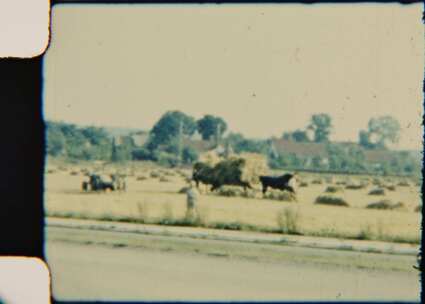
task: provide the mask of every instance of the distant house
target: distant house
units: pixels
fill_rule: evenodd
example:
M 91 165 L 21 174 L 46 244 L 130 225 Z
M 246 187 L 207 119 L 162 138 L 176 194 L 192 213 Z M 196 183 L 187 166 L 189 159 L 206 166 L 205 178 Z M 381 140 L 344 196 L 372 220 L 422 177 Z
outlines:
M 114 135 L 113 138 L 114 141 L 116 146 L 126 145 L 130 144 L 131 146 L 134 142 L 135 144 L 134 139 L 132 135 Z
M 375 164 L 385 162 L 389 162 L 393 161 L 396 157 L 396 153 L 394 151 L 386 150 L 369 150 L 363 149 L 366 161 L 372 164 Z
M 307 159 L 307 165 L 310 164 L 313 157 L 320 157 L 323 163 L 327 163 L 329 155 L 328 154 L 327 143 L 298 142 L 282 139 L 272 139 L 271 143 L 272 145 L 272 150 L 278 152 L 278 153 L 293 154 Z M 352 142 L 335 142 L 334 145 L 337 145 L 341 148 L 345 149 L 346 151 L 351 148 L 356 148 L 363 152 L 365 157 L 365 161 L 373 165 L 378 165 L 380 164 L 394 161 L 400 153 L 400 151 L 384 150 L 385 149 L 375 150 L 371 150 L 365 149 L 356 143 Z M 413 154 L 409 153 L 409 157 Z
M 200 139 L 191 139 L 185 138 L 183 141 L 183 145 L 189 147 L 193 148 L 195 150 L 199 153 L 202 153 L 207 152 L 214 149 L 216 146 L 215 142 L 211 141 L 207 141 Z
M 271 140 L 272 150 L 278 153 L 283 153 L 294 154 L 300 157 L 310 158 L 315 157 L 327 158 L 328 156 L 326 143 L 299 142 L 291 141 L 292 140 L 280 139 L 275 138 Z

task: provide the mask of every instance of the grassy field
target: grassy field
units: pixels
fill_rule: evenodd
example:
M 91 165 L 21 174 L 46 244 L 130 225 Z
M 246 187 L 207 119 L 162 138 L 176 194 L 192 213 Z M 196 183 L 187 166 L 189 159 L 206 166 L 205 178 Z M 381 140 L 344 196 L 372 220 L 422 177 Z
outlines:
M 80 170 L 92 165 L 88 163 L 60 168 L 55 164 L 49 164 L 45 176 L 45 208 L 48 216 L 53 216 L 126 221 L 175 225 L 193 225 L 216 228 L 251 230 L 270 232 L 362 239 L 372 239 L 398 242 L 419 243 L 421 213 L 415 210 L 421 204 L 420 187 L 418 182 L 404 178 L 394 178 L 355 176 L 345 176 L 341 175 L 332 177 L 318 174 L 302 174 L 300 179 L 308 184 L 298 189 L 297 202 L 281 201 L 263 198 L 259 187 L 247 197 L 225 197 L 203 191 L 199 199 L 199 210 L 200 218 L 194 222 L 185 220 L 186 204 L 186 195 L 178 193 L 180 189 L 187 185 L 183 175 L 190 175 L 190 171 L 186 170 L 180 174 L 173 170 L 156 168 L 152 165 L 135 165 L 126 167 L 126 173 L 130 175 L 127 180 L 127 192 L 95 193 L 82 193 L 80 188 L 83 177 Z M 314 204 L 319 195 L 330 195 L 344 200 L 350 207 Z M 365 208 L 369 204 L 383 200 L 388 200 L 394 203 L 402 202 L 402 207 L 391 210 Z M 385 188 L 384 195 L 369 195 L 370 191 L 378 187 L 389 187 L 390 191 Z M 361 182 L 368 184 L 360 189 L 346 189 L 346 185 L 357 184 Z M 328 186 L 339 186 L 336 193 L 324 193 Z M 150 176 L 153 171 L 161 177 L 154 178 Z

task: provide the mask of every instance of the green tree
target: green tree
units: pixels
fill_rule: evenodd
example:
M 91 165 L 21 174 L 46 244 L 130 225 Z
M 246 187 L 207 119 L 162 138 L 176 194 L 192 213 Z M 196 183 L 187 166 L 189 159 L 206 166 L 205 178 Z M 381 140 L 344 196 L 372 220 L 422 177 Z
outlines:
M 160 166 L 175 167 L 179 162 L 179 161 L 176 155 L 162 151 L 155 151 L 154 154 L 154 159 Z
M 86 128 L 82 128 L 81 131 L 82 135 L 89 141 L 91 145 L 103 145 L 105 144 L 109 141 L 109 137 L 107 132 L 105 129 L 96 127 L 88 127 Z
M 298 130 L 296 130 L 292 132 L 285 132 L 282 136 L 282 138 L 286 140 L 290 140 L 298 142 L 309 142 L 309 139 L 307 135 L 306 131 Z
M 373 118 L 369 121 L 368 126 L 369 133 L 371 136 L 375 135 L 377 139 L 376 140 L 376 144 L 378 148 L 386 148 L 389 143 L 398 143 L 400 136 L 400 130 L 401 130 L 399 122 L 394 118 L 390 116 L 381 116 L 383 117 Z
M 229 144 L 233 147 L 237 145 L 246 139 L 244 137 L 241 133 L 235 133 L 231 132 L 230 135 L 229 133 L 225 139 L 225 142 Z
M 185 147 L 183 150 L 182 156 L 183 158 L 183 163 L 188 164 L 190 164 L 198 160 L 199 156 L 198 152 L 193 148 L 191 147 Z
M 53 156 L 64 156 L 71 160 L 76 160 L 80 159 L 87 160 L 111 160 L 111 139 L 108 133 L 105 129 L 96 127 L 79 127 L 75 125 L 61 122 L 46 121 L 47 131 L 47 154 Z
M 376 148 L 380 149 L 384 149 L 388 148 L 388 143 L 396 143 L 399 141 L 401 128 L 398 120 L 391 116 L 383 116 L 375 118 L 371 118 L 368 123 L 368 131 L 362 130 L 359 133 L 359 144 L 365 148 L 372 149 Z
M 154 126 L 151 131 L 147 146 L 151 150 L 155 150 L 161 145 L 168 145 L 171 141 L 171 140 L 181 136 L 192 136 L 196 129 L 196 123 L 194 118 L 185 114 L 185 113 L 178 111 L 169 111 L 164 114 Z
M 136 148 L 132 150 L 132 159 L 135 160 L 153 160 L 153 156 L 151 151 L 145 148 Z
M 115 137 L 112 140 L 112 142 L 111 161 L 115 162 L 119 162 L 131 160 L 132 156 L 132 151 L 134 147 L 134 143 L 131 137 L 129 136 L 120 136 L 119 139 L 119 143 L 117 143 Z
M 219 139 L 223 135 L 227 128 L 227 124 L 222 118 L 210 115 L 205 115 L 204 117 L 197 121 L 197 129 L 198 131 L 201 135 L 203 140 L 209 140 L 213 138 Z
M 48 122 L 47 127 L 47 153 L 50 155 L 54 156 L 58 156 L 64 154 L 66 150 L 66 139 L 60 128 L 59 128 L 57 124 L 49 124 Z
M 314 141 L 317 142 L 328 142 L 329 140 L 329 136 L 332 130 L 332 123 L 330 115 L 322 113 L 318 114 L 316 114 L 312 115 L 310 124 L 308 128 L 313 130 L 314 132 Z
M 314 168 L 319 169 L 323 169 L 323 167 L 322 158 L 319 156 L 313 156 L 312 159 L 312 166 L 313 164 Z
M 370 142 L 369 134 L 370 133 L 364 130 L 360 130 L 359 135 L 359 145 L 367 149 L 372 149 L 376 146 Z

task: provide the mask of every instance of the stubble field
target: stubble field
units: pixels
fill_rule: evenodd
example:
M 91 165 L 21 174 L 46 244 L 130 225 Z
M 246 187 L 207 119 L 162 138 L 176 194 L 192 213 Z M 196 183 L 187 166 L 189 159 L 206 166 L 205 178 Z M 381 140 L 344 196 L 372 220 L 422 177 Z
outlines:
M 297 202 L 263 198 L 259 184 L 247 197 L 239 196 L 240 192 L 232 188 L 226 193 L 234 196 L 224 196 L 208 193 L 202 184 L 198 204 L 198 220 L 189 224 L 204 227 L 241 230 L 254 230 L 258 231 L 360 239 L 372 239 L 398 242 L 419 243 L 421 212 L 416 211 L 421 202 L 419 182 L 411 179 L 338 175 L 334 176 L 315 174 L 301 174 L 298 185 L 305 184 L 297 189 Z M 81 192 L 81 183 L 84 177 L 80 170 L 90 165 L 85 164 L 76 166 L 47 167 L 45 177 L 45 209 L 48 216 L 100 219 L 172 225 L 188 225 L 185 220 L 186 208 L 186 195 L 178 192 L 187 185 L 186 177 L 190 176 L 190 170 L 174 170 L 142 165 L 132 165 L 127 181 L 127 192 L 91 193 Z M 349 207 L 315 204 L 315 200 L 320 194 L 343 199 Z M 372 209 L 366 208 L 368 204 L 384 200 L 400 204 L 396 209 Z M 370 195 L 369 192 L 377 188 L 384 189 L 384 195 Z M 338 188 L 336 193 L 324 193 L 328 187 Z M 361 189 L 348 189 L 350 185 L 362 185 Z

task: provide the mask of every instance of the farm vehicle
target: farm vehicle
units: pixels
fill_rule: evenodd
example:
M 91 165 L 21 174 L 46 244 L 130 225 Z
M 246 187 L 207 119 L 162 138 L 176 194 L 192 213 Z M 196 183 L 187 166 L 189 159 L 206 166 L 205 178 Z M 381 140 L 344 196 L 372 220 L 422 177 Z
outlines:
M 88 179 L 82 182 L 82 189 L 84 192 L 95 191 L 126 191 L 126 184 L 125 177 L 121 175 L 115 174 L 107 175 L 89 174 Z

